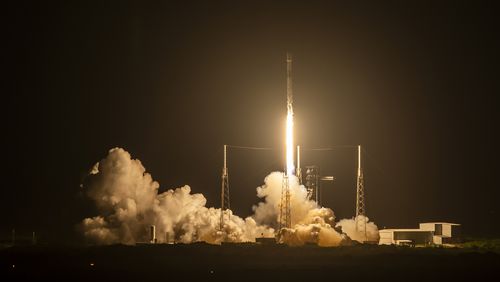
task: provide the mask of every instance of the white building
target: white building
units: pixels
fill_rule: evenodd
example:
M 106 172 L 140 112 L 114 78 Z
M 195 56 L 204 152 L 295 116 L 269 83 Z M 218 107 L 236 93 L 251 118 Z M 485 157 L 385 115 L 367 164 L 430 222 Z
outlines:
M 461 236 L 460 224 L 440 222 L 433 222 L 429 223 L 420 223 L 419 228 L 423 230 L 433 231 L 433 244 L 451 244 L 460 242 Z
M 434 244 L 438 245 L 456 243 L 460 241 L 460 224 L 437 222 L 433 222 L 429 223 L 422 223 L 419 225 L 419 229 L 385 229 L 379 230 L 380 239 L 378 244 L 385 245 L 389 245 L 393 244 L 398 245 L 403 245 L 407 244 L 412 245 L 425 245 Z

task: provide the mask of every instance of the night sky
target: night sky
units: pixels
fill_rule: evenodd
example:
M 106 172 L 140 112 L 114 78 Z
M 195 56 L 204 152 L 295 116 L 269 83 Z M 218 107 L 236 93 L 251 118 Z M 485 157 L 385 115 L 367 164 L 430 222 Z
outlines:
M 361 144 L 365 150 L 365 180 L 367 215 L 380 227 L 416 227 L 422 221 L 446 221 L 462 223 L 464 233 L 476 236 L 499 236 L 499 195 L 496 160 L 498 95 L 498 13 L 488 2 L 434 1 L 363 3 L 359 1 L 313 1 L 309 4 L 265 1 L 205 1 L 201 3 L 128 1 L 17 1 L 15 6 L 4 8 L 2 51 L 3 73 L 2 132 L 3 178 L 0 199 L 0 229 L 2 238 L 8 238 L 13 227 L 21 236 L 37 230 L 42 240 L 68 242 L 76 238 L 75 225 L 85 217 L 97 215 L 94 206 L 82 196 L 80 183 L 94 163 L 105 157 L 109 148 L 122 147 L 140 160 L 163 190 L 189 184 L 194 192 L 205 194 L 208 206 L 219 207 L 223 144 L 276 148 L 271 151 L 231 150 L 229 154 L 229 178 L 233 211 L 240 216 L 250 216 L 252 205 L 258 202 L 255 191 L 269 172 L 284 169 L 284 122 L 286 111 L 286 51 L 293 53 L 294 100 L 296 140 L 304 149 Z M 323 175 L 334 175 L 337 181 L 323 185 L 323 204 L 333 209 L 339 219 L 353 217 L 355 210 L 355 149 L 342 148 L 331 152 L 303 151 L 303 165 L 319 164 Z

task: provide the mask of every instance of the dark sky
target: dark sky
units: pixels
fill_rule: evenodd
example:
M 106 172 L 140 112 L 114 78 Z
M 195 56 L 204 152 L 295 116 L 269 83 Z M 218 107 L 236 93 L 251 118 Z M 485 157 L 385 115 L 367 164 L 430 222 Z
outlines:
M 497 12 L 488 2 L 434 1 L 363 3 L 359 1 L 312 1 L 308 4 L 265 1 L 206 1 L 202 3 L 129 1 L 19 1 L 4 10 L 2 57 L 5 72 L 2 104 L 4 173 L 0 198 L 0 227 L 4 237 L 15 227 L 20 234 L 36 230 L 47 240 L 70 240 L 74 234 L 74 225 L 87 216 L 96 215 L 91 204 L 81 198 L 79 184 L 90 167 L 105 156 L 110 147 L 123 147 L 142 162 L 163 190 L 189 184 L 194 192 L 204 193 L 209 206 L 218 206 L 223 144 L 277 148 L 271 152 L 230 151 L 229 162 L 232 208 L 241 216 L 251 215 L 251 205 L 256 203 L 255 188 L 262 184 L 265 174 L 283 167 L 283 124 L 285 113 L 285 53 L 290 50 L 294 57 L 294 89 L 297 142 L 306 148 L 361 144 L 365 147 L 365 183 L 368 216 L 381 227 L 416 227 L 420 221 L 448 221 L 462 223 L 467 234 L 493 236 L 500 235 L 496 155 L 498 96 L 498 58 Z M 324 204 L 334 210 L 338 217 L 352 217 L 355 210 L 355 150 L 340 149 L 329 153 L 303 152 L 303 165 L 319 164 L 324 175 L 334 175 L 338 181 L 324 186 Z

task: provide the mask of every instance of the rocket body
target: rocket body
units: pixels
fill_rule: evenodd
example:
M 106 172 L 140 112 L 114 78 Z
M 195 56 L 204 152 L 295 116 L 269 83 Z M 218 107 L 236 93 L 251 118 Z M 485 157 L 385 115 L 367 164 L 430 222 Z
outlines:
M 291 54 L 287 53 L 287 107 L 286 130 L 286 175 L 291 176 L 289 175 L 294 175 L 295 171 L 294 160 L 294 136 L 293 129 L 294 125 L 293 120 L 293 103 L 292 80 L 291 76 L 292 74 L 292 59 Z
M 289 113 L 291 112 L 293 116 L 293 100 L 292 81 L 292 58 L 291 54 L 287 53 L 287 112 Z

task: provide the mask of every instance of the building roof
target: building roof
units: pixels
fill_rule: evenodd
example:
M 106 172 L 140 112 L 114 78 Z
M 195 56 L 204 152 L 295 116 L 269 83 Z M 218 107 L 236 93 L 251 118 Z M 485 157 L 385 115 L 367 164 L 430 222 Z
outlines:
M 424 222 L 419 224 L 444 224 L 449 225 L 460 226 L 461 224 L 454 223 L 444 222 Z
M 379 232 L 383 231 L 396 232 L 394 231 L 403 232 L 433 232 L 429 230 L 415 229 L 382 229 L 380 230 L 379 231 Z

